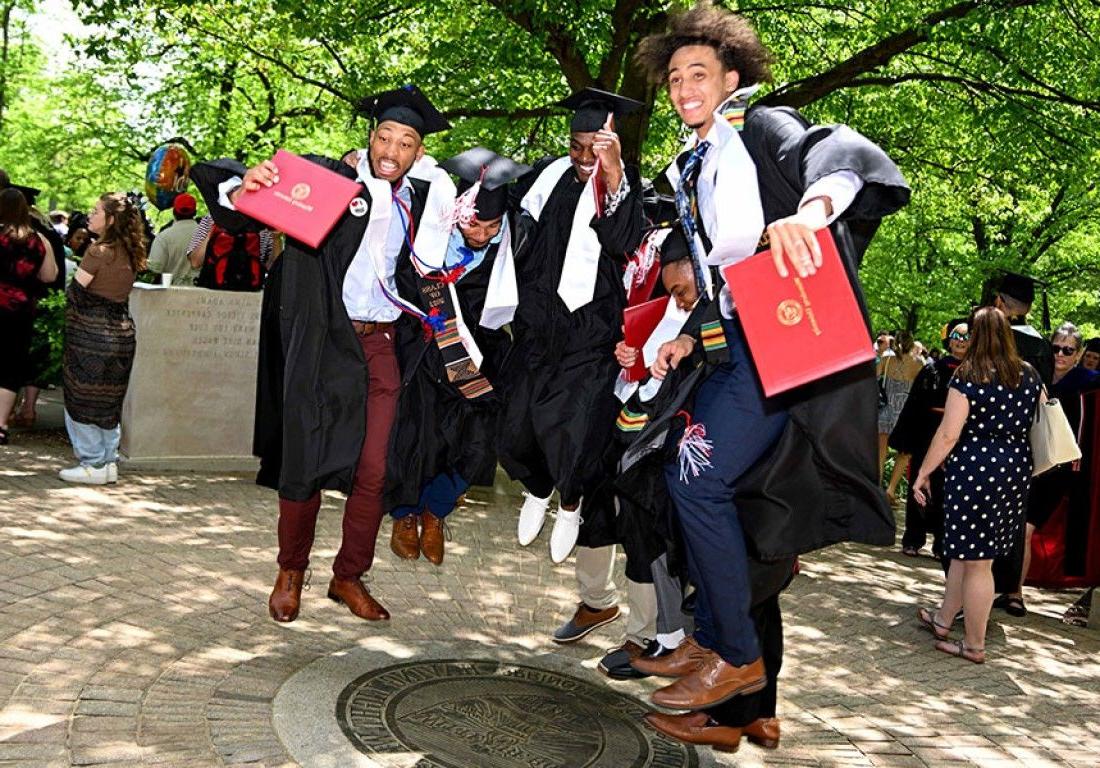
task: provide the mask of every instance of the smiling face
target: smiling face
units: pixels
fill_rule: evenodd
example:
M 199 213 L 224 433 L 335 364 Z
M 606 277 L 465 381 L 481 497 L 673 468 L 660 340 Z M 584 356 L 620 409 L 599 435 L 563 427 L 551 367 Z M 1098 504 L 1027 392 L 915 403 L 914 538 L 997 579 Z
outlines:
M 953 328 L 948 337 L 950 354 L 956 359 L 961 360 L 964 358 L 969 348 L 969 330 L 968 325 L 964 323 L 960 323 Z
M 597 134 L 593 132 L 573 132 L 571 136 L 568 155 L 572 163 L 577 177 L 580 182 L 585 183 L 594 171 L 596 166 L 596 157 L 593 147 Z
M 376 178 L 396 183 L 407 173 L 414 163 L 424 155 L 424 149 L 420 135 L 410 127 L 394 121 L 382 121 L 370 135 L 369 155 L 372 172 Z
M 669 97 L 681 120 L 703 138 L 714 123 L 714 112 L 721 104 L 738 86 L 739 78 L 737 71 L 727 71 L 719 58 L 715 48 L 708 45 L 688 45 L 677 49 L 669 61 L 667 82 Z
M 459 227 L 466 245 L 471 249 L 478 250 L 486 247 L 492 239 L 501 231 L 503 216 L 492 220 L 484 221 L 474 217 L 468 225 Z

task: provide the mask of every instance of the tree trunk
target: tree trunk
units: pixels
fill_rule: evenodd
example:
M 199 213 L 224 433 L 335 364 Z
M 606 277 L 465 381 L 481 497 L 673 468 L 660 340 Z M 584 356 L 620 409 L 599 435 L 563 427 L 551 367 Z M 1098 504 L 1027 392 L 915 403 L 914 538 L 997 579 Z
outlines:
M 4 123 L 4 114 L 6 107 L 10 38 L 10 24 L 15 2 L 8 2 L 0 8 L 0 132 L 2 132 Z

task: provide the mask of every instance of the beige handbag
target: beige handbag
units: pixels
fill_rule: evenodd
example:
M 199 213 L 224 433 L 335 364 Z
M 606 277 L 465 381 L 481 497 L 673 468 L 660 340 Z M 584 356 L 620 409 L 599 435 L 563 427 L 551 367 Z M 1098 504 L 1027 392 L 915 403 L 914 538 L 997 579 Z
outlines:
M 1040 403 L 1037 408 L 1030 435 L 1033 463 L 1033 477 L 1049 470 L 1058 465 L 1079 460 L 1082 454 L 1073 431 L 1061 406 L 1057 399 L 1049 399 L 1044 403 Z

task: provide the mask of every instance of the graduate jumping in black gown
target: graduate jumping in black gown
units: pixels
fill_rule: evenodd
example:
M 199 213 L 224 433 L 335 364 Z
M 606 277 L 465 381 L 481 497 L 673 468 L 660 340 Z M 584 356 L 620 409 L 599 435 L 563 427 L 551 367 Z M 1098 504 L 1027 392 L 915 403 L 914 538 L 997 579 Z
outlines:
M 536 166 L 537 177 L 523 198 L 520 225 L 526 243 L 517 256 L 521 302 L 513 325 L 515 344 L 506 371 L 508 401 L 501 429 L 501 465 L 528 489 L 518 524 L 519 542 L 526 547 L 538 536 L 554 489 L 559 492 L 559 508 L 551 540 L 552 560 L 562 562 L 574 548 L 580 526 L 582 500 L 614 470 L 603 457 L 611 439 L 618 410 L 613 388 L 618 370 L 612 351 L 621 336 L 622 310 L 626 301 L 621 272 L 625 257 L 639 245 L 644 225 L 638 169 L 623 165 L 612 119 L 642 105 L 605 92 L 587 89 L 561 103 L 574 109 L 569 156 Z
M 756 629 L 750 560 L 773 561 L 843 540 L 891 545 L 895 527 L 878 481 L 875 451 L 876 384 L 871 364 L 856 366 L 778 397 L 765 400 L 732 303 L 713 268 L 739 261 L 770 245 L 779 275 L 810 279 L 820 263 L 814 232 L 829 225 L 858 298 L 856 269 L 882 217 L 905 205 L 910 191 L 894 163 L 870 141 L 844 126 L 812 126 L 793 109 L 745 108 L 736 99 L 742 86 L 768 80 L 770 57 L 745 19 L 703 2 L 670 20 L 668 31 L 643 40 L 638 56 L 653 80 L 667 84 L 673 107 L 693 133 L 670 172 L 685 233 L 690 234 L 697 281 L 717 314 L 661 348 L 651 369 L 659 377 L 699 350 L 725 357 L 696 391 L 691 416 L 695 430 L 682 444 L 695 448 L 665 470 L 688 555 L 689 572 L 697 590 L 694 637 L 665 658 L 668 675 L 680 678 L 652 694 L 655 704 L 693 712 L 683 715 L 650 714 L 646 721 L 673 738 L 735 750 L 743 733 L 772 747 L 779 742 L 777 723 L 733 702 L 767 689 L 780 657 Z
M 442 346 L 411 324 L 399 328 L 398 343 L 403 383 L 389 456 L 385 500 L 393 518 L 391 549 L 403 559 L 417 559 L 421 553 L 436 566 L 442 562 L 445 543 L 443 523 L 469 485 L 493 486 L 497 461 L 497 424 L 503 401 L 499 375 L 512 341 L 502 326 L 512 321 L 519 300 L 514 262 L 516 221 L 509 197 L 513 181 L 532 169 L 479 147 L 440 163 L 440 167 L 460 178 L 457 219 L 448 244 L 445 270 L 421 279 L 409 261 L 398 264 L 397 283 L 402 295 L 412 297 L 426 313 L 438 304 L 465 328 L 449 346 Z
M 308 155 L 307 159 L 360 184 L 359 192 L 318 249 L 289 239 L 274 280 L 265 287 L 257 407 L 256 447 L 262 455 L 258 482 L 279 490 L 279 573 L 269 601 L 270 615 L 279 622 L 296 620 L 323 488 L 348 493 L 343 520 L 343 540 L 335 561 L 327 595 L 367 621 L 389 619 L 389 614 L 360 581 L 370 568 L 383 511 L 382 500 L 387 450 L 400 387 L 400 375 L 394 342 L 398 322 L 420 328 L 419 310 L 400 295 L 394 277 L 397 265 L 417 256 L 426 262 L 442 263 L 456 188 L 447 173 L 424 159 L 423 137 L 450 126 L 414 85 L 366 98 L 361 108 L 376 122 L 366 149 L 340 160 Z M 270 160 L 245 171 L 232 161 L 222 160 L 195 166 L 191 173 L 217 223 L 231 230 L 261 226 L 233 209 L 239 194 L 277 182 L 278 170 Z

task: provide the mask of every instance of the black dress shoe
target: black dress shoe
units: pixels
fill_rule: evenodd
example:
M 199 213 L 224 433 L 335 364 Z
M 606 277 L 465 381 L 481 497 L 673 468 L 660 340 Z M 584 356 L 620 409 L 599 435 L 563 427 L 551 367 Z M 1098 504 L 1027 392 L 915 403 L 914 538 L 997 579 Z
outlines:
M 638 658 L 647 659 L 657 659 L 673 653 L 675 649 L 670 649 L 663 646 L 656 640 L 650 640 L 643 651 L 632 658 L 620 648 L 604 657 L 599 664 L 600 670 L 609 677 L 618 680 L 641 679 L 651 676 L 634 668 L 630 663 Z

